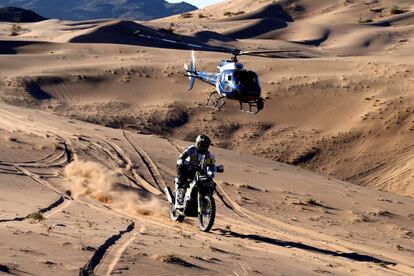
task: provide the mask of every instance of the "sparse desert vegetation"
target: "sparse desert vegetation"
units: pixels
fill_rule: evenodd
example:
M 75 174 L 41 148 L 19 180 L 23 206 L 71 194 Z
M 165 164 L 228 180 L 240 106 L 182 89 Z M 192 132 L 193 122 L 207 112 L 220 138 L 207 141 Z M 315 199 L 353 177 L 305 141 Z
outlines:
M 244 11 L 240 11 L 234 12 L 227 11 L 222 15 L 229 17 L 240 15 L 245 13 Z
M 154 259 L 155 259 L 162 262 L 179 265 L 187 267 L 192 267 L 193 265 L 180 257 L 170 254 L 168 255 L 154 255 Z
M 369 23 L 373 22 L 373 19 L 371 18 L 364 19 L 360 18 L 358 22 L 363 24 L 364 23 Z
M 391 16 L 392 15 L 396 15 L 401 14 L 408 12 L 408 10 L 401 8 L 397 6 L 393 6 L 390 11 Z
M 34 212 L 36 213 L 32 213 L 26 216 L 26 219 L 30 220 L 31 222 L 36 223 L 44 220 L 44 218 L 42 214 L 38 212 Z
M 312 197 L 308 197 L 307 199 L 306 197 L 305 203 L 309 205 L 317 205 L 317 201 L 313 198 Z
M 11 24 L 10 33 L 9 35 L 12 36 L 17 36 L 21 34 L 22 30 L 22 29 L 21 25 L 17 24 L 13 24 L 12 26 Z
M 193 16 L 193 14 L 191 13 L 184 13 L 179 16 L 181 18 L 192 18 Z

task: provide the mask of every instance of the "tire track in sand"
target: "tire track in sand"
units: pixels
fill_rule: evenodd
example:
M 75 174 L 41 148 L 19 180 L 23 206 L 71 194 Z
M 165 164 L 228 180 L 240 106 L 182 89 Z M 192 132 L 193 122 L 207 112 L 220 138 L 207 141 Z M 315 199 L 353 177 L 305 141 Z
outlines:
M 163 225 L 165 227 L 169 225 Z M 202 236 L 204 236 L 203 234 Z M 151 219 L 151 221 L 152 221 L 152 220 Z M 197 236 L 198 236 L 198 235 L 197 234 Z M 201 236 L 201 235 L 200 234 L 200 236 Z
M 101 262 L 104 257 L 107 253 L 107 252 L 116 242 L 122 238 L 124 234 L 128 233 L 134 230 L 135 226 L 135 222 L 131 222 L 127 227 L 125 230 L 121 230 L 118 234 L 115 234 L 108 238 L 104 243 L 100 245 L 92 256 L 89 260 L 80 270 L 79 274 L 80 276 L 84 276 L 95 275 L 94 271 Z M 114 259 L 111 263 L 115 262 L 115 267 L 117 259 L 115 257 Z M 124 244 L 126 249 L 129 244 Z M 99 273 L 98 275 L 103 275 Z
M 37 213 L 42 214 L 49 213 L 43 216 L 44 218 L 48 218 L 54 214 L 58 212 L 67 207 L 67 206 L 72 201 L 66 201 L 64 197 L 62 196 L 55 201 L 46 207 L 42 208 L 37 211 Z M 5 222 L 22 221 L 26 219 L 27 219 L 30 214 L 26 215 L 28 216 L 19 216 L 14 218 L 8 219 L 0 219 L 0 223 Z
M 132 136 L 128 137 L 127 132 L 123 130 L 123 134 L 126 140 L 138 154 L 147 168 L 159 189 L 162 193 L 166 185 L 164 181 L 158 168 L 150 157 L 136 142 Z
M 313 231 L 306 229 L 293 226 L 265 216 L 261 215 L 242 207 L 227 194 L 224 189 L 221 182 L 217 182 L 217 186 L 221 193 L 217 192 L 220 198 L 224 202 L 225 197 L 236 213 L 246 218 L 255 223 L 255 225 L 264 230 L 269 231 L 280 236 L 281 232 L 276 230 L 274 226 L 276 226 L 288 232 L 284 235 L 286 239 L 294 239 L 295 237 L 287 233 L 291 231 L 307 236 L 314 240 L 315 237 Z M 307 251 L 311 251 L 333 256 L 336 255 L 356 261 L 362 260 L 368 262 L 388 264 L 394 266 L 398 263 L 379 259 L 367 255 L 355 253 L 354 251 L 350 253 L 343 253 L 349 251 L 349 248 L 355 248 L 355 245 L 347 242 L 341 242 L 328 236 L 320 234 L 325 242 L 330 241 L 334 244 L 332 251 L 327 249 L 323 249 L 315 246 L 309 246 L 304 243 L 291 243 L 297 245 L 297 248 L 301 248 Z M 173 140 L 167 138 L 166 140 L 180 153 L 185 149 Z M 357 245 L 356 249 L 366 252 L 368 248 L 361 248 Z M 243 235 L 239 235 L 239 237 L 246 237 Z M 306 242 L 311 242 L 311 240 L 306 240 Z M 270 241 L 274 239 L 267 239 Z M 256 237 L 254 234 L 252 237 Z M 287 244 L 291 244 L 288 241 Z M 375 252 L 369 252 L 372 254 Z
M 163 192 L 140 176 L 134 168 L 134 164 L 128 156 L 121 147 L 116 144 L 108 143 L 110 142 L 104 141 L 104 142 L 109 148 L 99 144 L 95 141 L 93 141 L 89 138 L 81 136 L 83 137 L 78 137 L 79 140 L 85 143 L 91 148 L 97 151 L 97 152 L 101 151 L 112 160 L 116 168 L 120 168 L 123 170 L 122 175 L 138 187 L 142 188 L 155 195 L 161 195 Z M 96 156 L 93 154 L 85 152 L 90 156 L 96 160 L 109 169 L 112 170 L 112 168 L 103 162 Z M 113 153 L 111 152 L 111 148 L 115 152 Z M 121 166 L 125 163 L 126 167 Z M 123 171 L 126 170 L 127 172 Z
M 137 237 L 139 233 L 135 233 L 129 232 L 132 236 L 127 239 L 127 237 L 123 237 L 125 240 L 126 238 L 125 242 L 118 245 L 114 245 L 114 252 L 116 249 L 116 252 L 112 255 L 114 256 L 109 256 L 112 254 L 106 254 L 108 255 L 104 257 L 102 264 L 97 267 L 95 272 L 97 275 L 101 275 L 110 276 L 118 263 L 122 256 L 125 251 Z M 107 261 L 104 260 L 108 257 L 110 258 L 109 263 L 110 264 L 106 264 Z

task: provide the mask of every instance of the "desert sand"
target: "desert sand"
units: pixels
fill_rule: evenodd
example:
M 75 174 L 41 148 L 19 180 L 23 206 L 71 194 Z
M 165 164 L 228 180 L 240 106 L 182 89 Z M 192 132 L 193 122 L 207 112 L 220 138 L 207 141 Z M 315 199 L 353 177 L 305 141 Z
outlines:
M 111 19 L 75 22 L 52 19 L 37 23 L 20 24 L 19 35 L 10 37 L 13 24 L 0 23 L 0 273 L 19 275 L 87 275 L 92 272 L 98 275 L 299 275 L 414 275 L 414 169 L 413 165 L 414 103 L 412 92 L 414 85 L 414 4 L 409 0 L 384 1 L 257 1 L 227 1 L 188 14 L 147 22 L 136 22 Z M 264 110 L 256 115 L 240 113 L 236 103 L 229 102 L 220 113 L 203 106 L 210 87 L 199 82 L 191 93 L 182 66 L 190 59 L 190 51 L 168 43 L 137 37 L 137 33 L 210 45 L 246 49 L 285 49 L 299 52 L 281 54 L 280 58 L 242 57 L 241 62 L 259 74 L 266 99 Z M 169 221 L 167 201 L 162 191 L 165 186 L 173 187 L 176 156 L 200 133 L 207 133 L 215 141 L 213 151 L 227 170 L 218 177 L 217 218 L 211 233 L 200 233 L 195 219 L 187 219 L 182 224 Z M 220 60 L 230 56 L 222 53 L 197 52 L 198 69 L 214 72 Z

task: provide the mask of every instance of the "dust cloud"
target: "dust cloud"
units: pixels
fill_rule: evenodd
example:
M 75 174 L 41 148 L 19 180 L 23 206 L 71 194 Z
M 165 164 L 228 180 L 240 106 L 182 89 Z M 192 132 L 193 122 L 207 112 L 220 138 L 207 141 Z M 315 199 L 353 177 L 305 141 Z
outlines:
M 141 197 L 137 192 L 128 189 L 124 190 L 117 189 L 118 180 L 116 174 L 103 166 L 94 162 L 77 160 L 66 166 L 65 171 L 65 175 L 70 181 L 72 195 L 76 198 L 81 195 L 89 196 L 105 203 L 134 215 L 158 215 L 165 214 L 165 207 L 162 206 L 161 201 L 153 197 L 149 199 Z

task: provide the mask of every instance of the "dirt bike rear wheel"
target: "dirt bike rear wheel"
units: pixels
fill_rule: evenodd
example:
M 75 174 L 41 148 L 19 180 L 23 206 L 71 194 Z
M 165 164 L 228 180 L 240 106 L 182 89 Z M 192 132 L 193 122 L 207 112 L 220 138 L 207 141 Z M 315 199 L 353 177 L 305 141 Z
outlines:
M 207 195 L 202 198 L 203 206 L 201 206 L 201 212 L 198 216 L 198 225 L 201 231 L 205 232 L 209 232 L 214 224 L 216 212 L 216 206 L 215 201 L 212 195 Z

